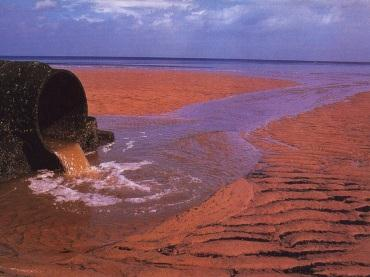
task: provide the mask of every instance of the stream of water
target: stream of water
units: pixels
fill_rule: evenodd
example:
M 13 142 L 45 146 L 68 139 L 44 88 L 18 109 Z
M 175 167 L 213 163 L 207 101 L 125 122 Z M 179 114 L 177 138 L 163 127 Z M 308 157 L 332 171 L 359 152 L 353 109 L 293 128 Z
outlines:
M 126 216 L 136 216 L 180 210 L 200 202 L 222 186 L 248 174 L 262 154 L 244 139 L 243 135 L 282 117 L 291 116 L 307 111 L 319 106 L 336 102 L 359 92 L 370 91 L 370 65 L 321 64 L 257 63 L 201 61 L 189 63 L 179 61 L 177 65 L 183 69 L 233 72 L 239 74 L 291 80 L 300 83 L 295 87 L 240 95 L 220 100 L 191 105 L 171 113 L 158 116 L 131 117 L 119 116 L 102 116 L 98 118 L 99 128 L 114 131 L 116 139 L 115 143 L 103 146 L 96 152 L 86 154 L 96 174 L 84 174 L 80 176 L 65 176 L 44 170 L 24 180 L 30 190 L 30 196 L 47 197 L 58 207 L 74 207 L 66 209 L 80 212 L 76 204 L 104 213 L 115 214 L 114 218 Z M 139 66 L 137 63 L 128 66 Z M 160 63 L 159 67 L 167 67 Z

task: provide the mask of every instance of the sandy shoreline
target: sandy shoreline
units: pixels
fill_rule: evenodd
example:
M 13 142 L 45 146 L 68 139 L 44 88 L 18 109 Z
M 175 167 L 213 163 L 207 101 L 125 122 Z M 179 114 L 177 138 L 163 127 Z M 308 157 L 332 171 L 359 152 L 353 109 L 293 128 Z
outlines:
M 318 273 L 322 276 L 347 275 L 365 276 L 370 274 L 369 254 L 370 244 L 369 236 L 370 230 L 368 196 L 368 182 L 370 178 L 370 144 L 369 139 L 370 93 L 362 93 L 342 102 L 318 108 L 312 111 L 270 123 L 267 127 L 258 130 L 245 138 L 264 150 L 263 157 L 254 171 L 244 178 L 221 189 L 210 199 L 184 213 L 167 220 L 153 229 L 144 233 L 121 238 L 120 242 L 112 243 L 81 253 L 66 252 L 60 254 L 59 261 L 47 264 L 21 263 L 7 255 L 0 257 L 0 272 L 44 276 L 63 276 L 67 275 L 90 276 L 119 276 L 124 272 L 131 276 L 261 276 L 310 275 Z
M 20 224 L 20 234 L 8 235 L 9 245 L 0 243 L 0 274 L 11 274 L 45 276 L 120 276 L 124 273 L 133 276 L 276 276 L 308 274 L 335 275 L 370 275 L 369 255 L 370 241 L 368 183 L 370 179 L 370 124 L 370 92 L 353 96 L 347 101 L 321 107 L 297 116 L 276 121 L 244 137 L 263 151 L 262 159 L 248 176 L 221 189 L 199 206 L 167 220 L 151 229 L 129 236 L 121 234 L 120 226 L 115 227 L 115 237 L 110 234 L 112 242 L 92 248 L 87 243 L 95 239 L 95 232 L 108 232 L 102 224 L 101 229 L 82 233 L 89 225 L 76 216 L 76 226 L 69 227 L 45 228 L 49 216 L 35 220 L 35 224 Z M 232 95 L 237 84 L 237 93 L 295 85 L 291 82 L 203 73 L 197 77 L 191 72 L 148 71 L 154 73 L 140 89 L 132 83 L 119 99 L 126 84 L 121 78 L 135 78 L 136 84 L 148 72 L 144 70 L 119 70 L 104 82 L 103 72 L 83 69 L 75 72 L 81 79 L 86 88 L 92 113 L 99 114 L 103 113 L 137 115 L 167 112 L 187 104 L 205 101 Z M 45 252 L 37 252 L 24 260 L 18 259 L 16 249 L 12 249 L 13 236 L 22 247 L 34 249 L 33 239 L 46 245 L 51 257 L 45 258 Z M 191 93 L 183 82 L 196 77 L 197 82 L 205 82 L 201 90 Z M 57 238 L 61 236 L 70 237 L 70 246 L 55 253 L 63 244 Z M 174 91 L 181 96 L 179 102 L 174 101 L 176 97 L 161 101 Z M 106 95 L 110 92 L 116 97 L 112 110 Z M 49 225 L 63 225 L 62 219 Z M 31 231 L 23 234 L 24 225 Z M 215 94 L 210 93 L 216 88 L 222 88 Z M 75 242 L 75 234 L 82 238 Z M 182 86 L 186 88 L 184 92 L 178 91 Z
M 250 135 L 248 139 L 263 149 L 265 154 L 255 170 L 245 178 L 222 189 L 201 205 L 160 225 L 153 230 L 140 235 L 132 236 L 117 244 L 100 249 L 86 256 L 72 258 L 66 265 L 93 262 L 96 272 L 114 274 L 129 272 L 132 276 L 206 275 L 229 276 L 239 274 L 243 276 L 278 276 L 288 274 L 312 274 L 319 273 L 323 276 L 342 274 L 364 276 L 370 274 L 369 254 L 370 242 L 368 183 L 370 176 L 369 135 L 370 93 L 363 93 L 343 102 L 319 108 L 295 117 L 274 122 Z
M 248 77 L 239 75 L 222 73 L 197 71 L 152 70 L 150 69 L 126 69 L 104 68 L 100 69 L 94 68 L 70 68 L 80 79 L 85 89 L 87 95 L 89 108 L 89 113 L 93 115 L 146 115 L 159 114 L 173 111 L 187 105 L 226 97 L 238 94 L 278 88 L 283 88 L 297 84 L 291 81 L 252 77 Z

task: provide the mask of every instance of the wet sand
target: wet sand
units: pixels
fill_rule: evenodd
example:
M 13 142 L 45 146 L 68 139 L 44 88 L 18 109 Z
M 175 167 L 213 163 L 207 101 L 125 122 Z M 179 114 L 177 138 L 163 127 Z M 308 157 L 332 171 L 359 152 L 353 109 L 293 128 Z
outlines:
M 160 224 L 161 218 L 153 219 L 149 216 L 113 226 L 104 222 L 104 213 L 98 219 L 88 208 L 73 204 L 70 208 L 82 211 L 78 214 L 55 211 L 47 200 L 39 197 L 30 203 L 22 203 L 21 192 L 13 212 L 5 211 L 1 215 L 0 234 L 2 238 L 0 245 L 0 274 L 10 274 L 46 276 L 148 276 L 237 276 L 277 276 L 289 273 L 293 275 L 307 274 L 336 275 L 370 275 L 369 252 L 369 192 L 367 183 L 370 179 L 369 150 L 370 93 L 353 97 L 350 101 L 319 108 L 298 116 L 277 121 L 249 135 L 244 133 L 245 138 L 264 151 L 264 155 L 254 171 L 244 178 L 219 190 L 213 197 L 201 204 Z M 134 114 L 165 112 L 174 109 L 174 105 L 185 105 L 186 101 L 169 105 L 164 103 L 153 106 L 131 99 L 132 109 L 115 110 L 117 114 L 128 110 Z M 15 203 L 2 194 L 2 207 L 10 207 Z M 207 101 L 196 97 L 190 97 L 195 101 Z M 115 79 L 114 87 L 123 80 Z M 26 190 L 25 186 L 20 185 L 17 190 Z M 153 79 L 150 85 L 153 95 Z M 89 95 L 89 104 L 93 103 Z M 99 101 L 108 101 L 103 97 Z
M 95 115 L 147 115 L 164 113 L 176 110 L 186 105 L 222 98 L 238 94 L 278 88 L 282 88 L 295 85 L 292 81 L 270 79 L 253 77 L 239 76 L 235 74 L 217 73 L 194 71 L 155 70 L 135 69 L 119 69 L 109 68 L 99 69 L 87 68 L 83 69 L 79 68 L 70 69 L 79 77 L 85 89 L 87 95 L 89 107 L 89 113 Z
M 85 255 L 79 255 L 63 262 L 62 268 L 76 273 L 119 275 L 124 272 L 130 276 L 263 276 L 303 275 L 338 276 L 366 276 L 370 274 L 370 253 L 369 190 L 368 183 L 370 179 L 370 93 L 363 93 L 343 102 L 322 107 L 298 116 L 274 122 L 245 137 L 264 150 L 264 155 L 254 171 L 242 179 L 222 189 L 201 205 L 169 220 L 146 233 L 127 237 L 118 243 L 92 251 Z

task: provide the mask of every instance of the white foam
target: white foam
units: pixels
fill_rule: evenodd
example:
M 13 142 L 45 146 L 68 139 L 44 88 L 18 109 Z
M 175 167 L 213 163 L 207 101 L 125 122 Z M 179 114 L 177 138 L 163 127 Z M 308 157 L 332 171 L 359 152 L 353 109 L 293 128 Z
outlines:
M 83 202 L 88 206 L 93 207 L 97 207 L 108 206 L 116 204 L 122 201 L 122 200 L 116 197 L 112 196 L 103 195 L 98 193 L 83 193 L 64 186 L 60 186 L 55 192 L 55 194 L 53 194 L 56 198 L 56 202 L 82 201 Z
M 141 136 L 139 137 L 143 138 L 147 138 L 148 136 L 147 137 L 145 130 L 144 132 L 140 132 Z
M 121 151 L 124 152 L 125 152 L 134 147 L 135 141 L 133 140 L 131 140 L 125 144 L 127 146 Z
M 129 198 L 125 199 L 125 202 L 133 203 L 140 204 L 138 203 L 143 203 L 152 200 L 158 200 L 164 196 L 169 194 L 171 191 L 170 189 L 166 189 L 168 190 L 151 195 L 141 197 L 133 198 Z
M 107 144 L 102 147 L 102 151 L 105 153 L 106 153 L 112 150 L 112 148 L 114 144 L 114 142 Z
M 200 183 L 198 184 L 202 183 L 202 180 L 200 178 L 192 176 L 188 176 L 190 177 L 190 181 L 194 183 Z
M 35 177 L 27 179 L 30 181 L 29 189 L 30 188 L 34 194 L 48 194 L 54 196 L 56 202 L 70 202 L 81 201 L 88 206 L 92 207 L 103 206 L 107 206 L 116 204 L 122 201 L 121 199 L 111 196 L 107 196 L 96 193 L 86 193 L 80 192 L 64 185 L 64 178 L 60 176 L 55 178 L 55 172 L 43 170 Z
M 40 194 L 47 193 L 51 192 L 56 189 L 63 183 L 64 179 L 64 178 L 60 177 L 54 178 L 55 173 L 51 171 L 43 170 L 39 172 L 39 173 L 36 177 L 32 178 L 29 179 L 30 183 L 29 188 L 36 194 Z
M 139 162 L 135 163 L 118 163 L 114 161 L 102 163 L 98 166 L 98 168 L 107 170 L 112 169 L 114 169 L 122 171 L 122 172 L 127 171 L 132 171 L 140 169 L 143 166 L 153 164 L 151 163 L 153 162 L 144 160 L 144 161 Z
M 96 153 L 96 151 L 92 151 L 85 153 L 85 156 L 88 156 Z
M 108 162 L 100 164 L 97 168 L 97 171 L 103 173 L 109 173 L 105 177 L 103 182 L 95 182 L 94 187 L 97 189 L 102 189 L 107 188 L 106 184 L 108 183 L 115 187 L 123 186 L 127 188 L 149 192 L 150 191 L 150 187 L 143 185 L 137 183 L 125 177 L 123 173 L 126 171 L 134 171 L 139 169 L 143 166 L 153 163 L 149 161 L 144 161 L 136 163 L 119 163 L 112 161 L 113 162 Z
M 144 184 L 140 184 L 133 181 L 124 176 L 124 171 L 130 171 L 137 170 L 144 166 L 153 163 L 149 161 L 143 161 L 136 163 L 125 163 L 109 162 L 103 163 L 93 168 L 95 176 L 96 174 L 100 178 L 83 177 L 69 178 L 65 178 L 62 176 L 57 176 L 54 172 L 46 170 L 39 171 L 39 173 L 34 177 L 28 179 L 30 188 L 34 194 L 47 194 L 55 197 L 55 202 L 73 202 L 80 201 L 88 206 L 92 207 L 107 206 L 117 204 L 123 200 L 115 196 L 109 195 L 109 192 L 114 192 L 125 188 L 142 191 L 147 193 L 151 191 L 150 186 Z M 78 190 L 79 185 L 88 185 L 88 192 Z

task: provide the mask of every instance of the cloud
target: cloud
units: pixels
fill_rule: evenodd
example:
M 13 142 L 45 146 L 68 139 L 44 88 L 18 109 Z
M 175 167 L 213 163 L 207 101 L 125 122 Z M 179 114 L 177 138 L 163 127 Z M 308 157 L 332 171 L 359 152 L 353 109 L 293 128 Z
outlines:
M 91 0 L 92 3 L 102 10 L 114 12 L 118 12 L 122 9 L 167 9 L 171 8 L 180 9 L 188 9 L 192 4 L 192 0 Z
M 361 7 L 369 10 L 370 6 L 370 0 L 348 0 L 346 3 L 341 0 L 333 0 L 329 1 L 323 0 L 251 0 L 247 1 L 243 0 L 229 0 L 222 5 L 204 6 L 200 8 L 193 8 L 185 18 L 190 23 L 192 23 L 202 28 L 213 28 L 215 29 L 235 27 L 241 29 L 253 29 L 259 32 L 263 31 L 288 30 L 304 28 L 311 24 L 313 26 L 324 26 L 336 24 L 343 20 L 344 16 L 349 16 L 354 8 L 361 6 Z
M 207 9 L 198 10 L 194 10 L 185 18 L 189 21 L 199 24 L 203 24 L 207 23 L 219 25 L 220 24 L 227 24 L 225 25 L 231 24 L 235 22 L 248 13 L 249 9 L 246 5 L 235 5 L 219 9 L 213 9 L 205 10 Z
M 154 27 L 159 27 L 172 28 L 173 26 L 173 19 L 174 13 L 166 13 L 162 16 L 164 17 L 157 18 L 153 21 L 151 25 Z
M 36 10 L 41 10 L 46 9 L 53 8 L 57 6 L 57 2 L 54 0 L 40 0 L 36 2 L 35 7 Z
M 169 26 L 172 22 L 172 16 L 173 12 L 180 12 L 192 9 L 194 0 L 61 0 L 63 7 L 71 11 L 77 11 L 84 8 L 89 17 L 104 19 L 118 19 L 122 16 L 130 17 L 134 19 L 134 24 L 137 26 L 151 25 L 152 26 Z
M 127 14 L 128 11 L 130 11 L 161 10 L 171 9 L 178 10 L 185 10 L 191 8 L 193 4 L 193 0 L 63 0 L 66 6 L 75 6 L 79 4 L 87 4 L 91 6 L 95 12 L 102 13 L 110 13 L 115 14 L 120 13 Z
M 5 38 L 0 45 L 0 53 L 46 53 L 120 55 L 184 56 L 201 57 L 206 56 L 219 57 L 304 58 L 327 59 L 333 57 L 350 59 L 362 56 L 368 59 L 370 52 L 370 0 L 182 0 L 4 0 L 0 2 L 0 34 Z M 68 47 L 62 47 L 68 41 Z M 56 47 L 44 47 L 52 44 Z M 6 28 L 11 23 L 12 28 Z
M 104 21 L 104 19 L 93 17 L 86 15 L 80 15 L 82 16 L 75 17 L 74 20 L 77 21 L 84 21 L 90 23 L 99 23 Z
M 291 6 L 289 10 L 286 10 L 286 7 L 279 7 L 269 10 L 267 6 L 264 10 L 259 11 L 265 14 L 261 17 L 260 26 L 265 30 L 269 30 L 273 31 L 280 30 L 289 30 L 305 28 L 321 27 L 326 26 L 333 24 L 339 23 L 342 19 L 343 11 L 334 6 L 326 6 L 304 5 L 299 6 Z

